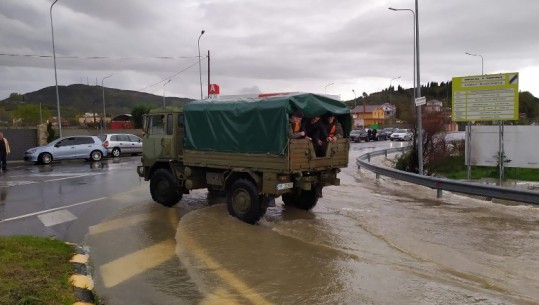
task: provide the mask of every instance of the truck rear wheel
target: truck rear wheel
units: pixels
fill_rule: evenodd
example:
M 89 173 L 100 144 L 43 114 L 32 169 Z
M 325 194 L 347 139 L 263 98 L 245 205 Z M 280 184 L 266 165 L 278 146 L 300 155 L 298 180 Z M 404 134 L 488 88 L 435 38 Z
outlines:
M 299 195 L 293 193 L 283 194 L 282 197 L 283 203 L 287 206 L 293 206 L 299 209 L 306 210 L 310 210 L 315 207 L 319 198 L 319 191 L 316 189 L 307 191 L 303 189 Z
M 295 202 L 297 201 L 297 196 L 296 196 L 292 193 L 287 193 L 282 195 L 282 200 L 285 206 L 295 206 Z
M 229 191 L 227 194 L 227 207 L 229 214 L 249 224 L 255 224 L 265 213 L 267 207 L 264 207 L 258 194 L 256 186 L 251 181 L 244 179 L 239 179 L 232 184 Z
M 177 186 L 174 178 L 172 174 L 169 170 L 161 168 L 156 170 L 153 174 L 150 181 L 150 189 L 151 195 L 153 200 L 165 206 L 169 207 L 173 206 L 181 200 L 183 194 L 177 190 Z
M 310 210 L 315 207 L 319 198 L 318 192 L 315 188 L 311 190 L 307 191 L 302 191 L 298 199 L 295 204 L 296 207 L 303 210 Z

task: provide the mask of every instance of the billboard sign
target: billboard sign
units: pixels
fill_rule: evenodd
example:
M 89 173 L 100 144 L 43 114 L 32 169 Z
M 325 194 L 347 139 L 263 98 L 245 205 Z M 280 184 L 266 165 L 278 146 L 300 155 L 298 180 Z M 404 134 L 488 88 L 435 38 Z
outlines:
M 457 77 L 452 79 L 453 100 L 452 115 L 452 120 L 458 122 L 508 120 L 518 120 L 518 72 L 510 73 Z
M 208 87 L 208 94 L 211 95 L 219 95 L 220 93 L 220 88 L 218 84 L 209 84 Z

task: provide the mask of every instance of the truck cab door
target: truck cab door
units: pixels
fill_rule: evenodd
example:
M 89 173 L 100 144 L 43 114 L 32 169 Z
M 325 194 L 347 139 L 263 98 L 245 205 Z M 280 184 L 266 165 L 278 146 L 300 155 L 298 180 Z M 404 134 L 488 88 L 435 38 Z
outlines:
M 172 154 L 172 147 L 171 145 L 173 137 L 173 114 L 154 114 L 146 116 L 145 127 L 146 132 L 143 138 L 143 158 L 151 163 L 159 159 L 167 158 L 171 158 Z

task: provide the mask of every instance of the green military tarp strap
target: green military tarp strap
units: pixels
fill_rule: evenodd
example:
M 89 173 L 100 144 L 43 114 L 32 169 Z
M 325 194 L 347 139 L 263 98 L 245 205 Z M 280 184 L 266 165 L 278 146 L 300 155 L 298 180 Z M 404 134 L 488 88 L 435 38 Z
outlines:
M 336 114 L 347 135 L 351 127 L 351 120 L 349 110 L 344 103 L 327 97 L 313 94 L 306 93 L 289 96 L 281 96 L 259 99 L 226 101 L 214 100 L 206 100 L 191 102 L 184 107 L 185 133 L 184 148 L 193 150 L 206 151 L 281 154 L 285 151 L 288 140 L 288 127 L 289 115 L 296 111 L 301 111 L 305 117 L 321 116 L 329 112 Z

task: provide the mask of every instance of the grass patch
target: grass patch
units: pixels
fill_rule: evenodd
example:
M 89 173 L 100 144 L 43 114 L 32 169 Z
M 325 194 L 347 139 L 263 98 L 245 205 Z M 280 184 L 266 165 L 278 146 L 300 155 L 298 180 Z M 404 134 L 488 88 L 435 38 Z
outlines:
M 461 180 L 462 179 L 467 179 L 467 167 L 464 163 L 464 156 L 456 156 L 454 157 L 447 157 L 441 165 L 436 168 L 436 174 L 451 179 Z M 539 169 L 527 168 L 505 168 L 505 179 L 527 181 L 539 181 Z M 494 167 L 472 166 L 471 171 L 471 179 L 492 178 L 499 178 L 498 168 Z
M 73 266 L 69 261 L 75 252 L 74 248 L 64 242 L 55 239 L 25 236 L 0 238 L 0 305 L 57 305 L 61 304 L 70 305 L 74 303 L 74 289 L 68 281 L 73 271 Z

